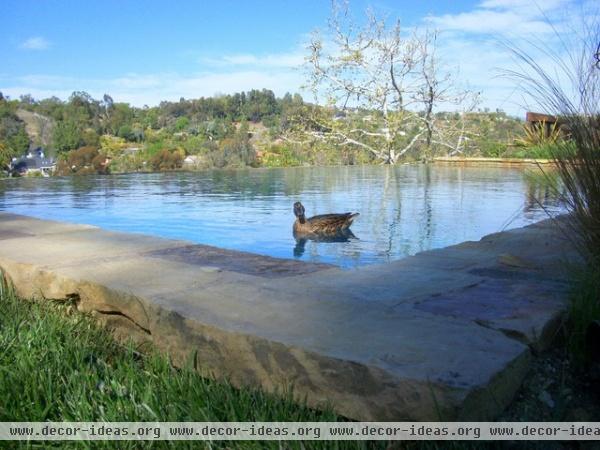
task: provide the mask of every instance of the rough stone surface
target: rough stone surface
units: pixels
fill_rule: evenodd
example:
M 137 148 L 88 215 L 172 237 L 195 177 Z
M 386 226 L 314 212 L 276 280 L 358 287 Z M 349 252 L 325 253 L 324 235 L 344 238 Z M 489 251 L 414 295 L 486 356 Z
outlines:
M 23 297 L 78 298 L 78 309 L 92 313 L 115 330 L 117 337 L 152 343 L 170 353 L 177 364 L 196 354 L 198 368 L 207 376 L 227 378 L 237 385 L 253 385 L 272 392 L 294 386 L 294 392 L 315 407 L 331 404 L 342 415 L 358 420 L 490 420 L 499 414 L 512 398 L 528 368 L 530 352 L 547 346 L 556 330 L 567 297 L 567 265 L 577 261 L 576 254 L 551 221 L 484 237 L 479 241 L 421 253 L 392 263 L 345 271 L 335 267 L 283 260 L 143 235 L 110 232 L 89 226 L 64 224 L 0 212 L 0 267 Z
M 229 271 L 270 278 L 274 278 L 298 275 L 306 273 L 311 273 L 326 268 L 334 267 L 326 264 L 307 264 L 293 260 L 275 258 L 249 253 L 217 248 L 200 244 L 152 251 L 143 255 L 200 266 L 206 270 L 220 271 L 224 266 Z

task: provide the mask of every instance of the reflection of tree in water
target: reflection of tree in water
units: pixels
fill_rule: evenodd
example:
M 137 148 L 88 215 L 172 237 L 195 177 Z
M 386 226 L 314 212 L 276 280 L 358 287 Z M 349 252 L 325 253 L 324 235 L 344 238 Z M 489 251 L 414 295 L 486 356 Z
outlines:
M 324 176 L 319 172 L 319 168 L 275 168 L 271 169 L 216 169 L 192 173 L 165 174 L 168 178 L 176 183 L 180 193 L 203 195 L 220 195 L 235 194 L 235 196 L 251 199 L 259 197 L 267 197 L 284 194 L 290 196 L 295 196 L 308 189 L 314 189 L 323 192 L 329 192 L 337 186 L 346 184 L 348 180 L 344 179 L 340 180 L 340 176 Z
M 561 198 L 563 198 L 566 192 L 561 184 L 557 173 L 553 170 L 546 169 L 543 171 L 541 170 L 529 171 L 524 174 L 524 179 L 526 186 L 523 210 L 527 216 L 541 209 L 549 209 L 553 210 L 561 208 L 562 202 Z
M 97 186 L 97 177 L 93 176 L 72 176 L 68 178 L 71 185 L 70 193 L 72 206 L 78 209 L 88 208 L 91 206 L 90 195 Z
M 401 192 L 391 196 L 396 202 L 396 207 L 389 221 L 387 241 L 388 245 L 387 252 L 390 258 L 397 253 L 395 247 L 399 245 L 403 242 L 401 232 L 403 228 L 410 230 L 415 231 L 415 227 L 402 222 L 403 218 L 417 225 L 416 230 L 418 237 L 417 241 L 410 243 L 412 239 L 407 239 L 401 250 L 403 254 L 407 254 L 425 250 L 429 248 L 428 244 L 432 237 L 434 225 L 433 220 L 433 210 L 431 192 L 431 188 L 433 183 L 430 165 L 424 165 L 417 173 L 417 177 L 414 183 L 416 189 L 420 184 L 421 188 L 413 191 L 417 194 L 416 203 L 416 209 L 412 218 L 402 214 L 402 208 L 403 196 Z M 399 189 L 403 184 L 397 181 L 395 184 Z M 398 171 L 394 171 L 395 176 Z
M 434 182 L 430 165 L 418 166 L 416 171 L 408 170 L 401 166 L 386 166 L 381 177 L 380 189 L 376 191 L 368 205 L 374 208 L 365 214 L 372 218 L 372 234 L 379 237 L 380 246 L 377 254 L 384 255 L 390 261 L 397 253 L 408 254 L 428 248 L 428 243 L 431 239 L 434 232 L 433 211 L 431 189 Z M 414 179 L 406 180 L 407 174 L 413 174 Z M 415 233 L 419 238 L 414 239 Z
M 387 248 L 385 249 L 385 253 L 389 259 L 392 255 L 395 242 L 397 238 L 397 229 L 401 223 L 402 213 L 402 197 L 401 193 L 396 193 L 390 192 L 391 188 L 400 189 L 400 185 L 398 182 L 397 171 L 389 165 L 385 174 L 382 196 L 380 204 L 381 213 L 379 217 L 384 218 L 390 200 L 394 200 L 396 202 L 390 222 L 388 226 L 387 239 Z
M 430 191 L 431 187 L 431 165 L 427 164 L 425 167 L 424 179 L 422 183 L 423 185 L 423 213 L 422 226 L 419 227 L 420 231 L 420 236 L 418 244 L 420 252 L 428 248 L 427 244 L 430 240 L 433 232 L 433 210 L 431 202 L 431 195 Z
M 8 189 L 7 184 L 0 182 L 0 210 L 4 209 L 5 202 Z

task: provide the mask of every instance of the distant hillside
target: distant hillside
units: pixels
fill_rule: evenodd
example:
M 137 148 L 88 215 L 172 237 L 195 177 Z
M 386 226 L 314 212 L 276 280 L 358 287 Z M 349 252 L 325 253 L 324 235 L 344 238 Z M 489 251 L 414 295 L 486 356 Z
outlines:
M 65 166 L 64 174 L 71 174 L 76 166 L 86 170 L 96 164 L 103 171 L 108 163 L 112 173 L 185 169 L 355 164 L 380 163 L 382 149 L 387 145 L 381 138 L 386 127 L 381 112 L 357 108 L 338 109 L 320 106 L 307 102 L 298 94 L 287 94 L 278 99 L 271 90 L 264 89 L 206 98 L 165 101 L 156 106 L 139 108 L 125 103 L 115 102 L 107 93 L 99 100 L 84 92 L 74 92 L 66 102 L 55 97 L 37 100 L 27 95 L 16 101 L 0 95 L 0 144 L 5 150 L 0 155 L 0 170 L 12 157 L 20 155 L 29 148 L 42 146 L 49 155 L 71 163 Z M 428 160 L 436 156 L 452 155 L 494 157 L 525 157 L 532 156 L 512 144 L 516 137 L 523 137 L 523 121 L 507 116 L 503 111 L 484 111 L 465 113 L 439 111 L 431 117 L 436 133 L 428 145 L 423 136 L 426 131 L 421 122 L 425 113 L 414 113 L 413 121 L 404 123 L 394 139 L 393 146 L 406 149 L 402 155 L 404 161 Z M 348 132 L 360 136 L 359 140 L 349 137 Z
M 16 113 L 20 120 L 24 122 L 26 131 L 31 141 L 31 146 L 36 147 L 40 146 L 48 149 L 51 147 L 52 133 L 54 125 L 54 121 L 52 119 L 38 113 L 19 108 Z

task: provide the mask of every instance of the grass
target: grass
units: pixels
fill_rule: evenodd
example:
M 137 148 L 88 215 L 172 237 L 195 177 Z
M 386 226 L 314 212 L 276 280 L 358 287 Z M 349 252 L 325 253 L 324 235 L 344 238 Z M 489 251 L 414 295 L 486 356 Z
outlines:
M 529 90 L 535 102 L 547 112 L 561 118 L 569 138 L 548 143 L 545 148 L 554 161 L 566 193 L 561 195 L 572 217 L 571 226 L 568 232 L 578 246 L 582 255 L 591 266 L 600 267 L 600 68 L 596 65 L 595 54 L 597 44 L 600 40 L 600 24 L 596 23 L 582 26 L 582 33 L 574 33 L 572 42 L 560 36 L 560 51 L 567 50 L 565 54 L 551 48 L 536 48 L 554 63 L 555 70 L 550 74 L 525 50 L 513 48 L 515 55 L 522 65 L 522 72 L 508 72 Z
M 543 159 L 553 159 L 556 151 L 558 150 L 556 144 L 539 144 L 528 147 L 523 147 L 525 146 L 518 147 L 510 153 L 510 156 L 516 158 Z
M 600 320 L 600 273 L 596 267 L 590 266 L 575 271 L 568 313 L 566 344 L 573 360 L 579 367 L 583 367 L 589 362 L 592 349 L 592 345 L 597 346 L 599 343 L 590 343 L 587 337 L 588 329 L 594 320 Z
M 535 103 L 547 113 L 560 117 L 565 128 L 567 139 L 561 140 L 556 129 L 549 135 L 529 136 L 552 145 L 546 146 L 556 168 L 563 191 L 558 193 L 570 214 L 570 219 L 564 227 L 565 234 L 579 250 L 586 263 L 577 277 L 569 311 L 569 329 L 568 346 L 575 360 L 580 361 L 591 353 L 584 336 L 593 321 L 600 319 L 600 63 L 597 46 L 600 41 L 600 25 L 597 14 L 580 16 L 580 24 L 569 33 L 558 34 L 555 29 L 558 45 L 532 43 L 529 49 L 511 47 L 520 65 L 520 71 L 507 71 L 508 75 L 520 82 Z M 552 63 L 552 71 L 545 69 L 534 54 L 539 54 Z

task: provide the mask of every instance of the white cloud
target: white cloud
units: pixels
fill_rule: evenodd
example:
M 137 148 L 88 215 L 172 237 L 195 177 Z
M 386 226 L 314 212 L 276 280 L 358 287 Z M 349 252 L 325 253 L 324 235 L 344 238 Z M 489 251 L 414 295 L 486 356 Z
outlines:
M 512 115 L 523 117 L 525 110 L 531 106 L 526 104 L 515 81 L 502 76 L 502 71 L 508 69 L 516 69 L 514 58 L 510 51 L 498 42 L 491 39 L 468 40 L 456 34 L 444 33 L 439 41 L 438 54 L 444 61 L 445 68 L 455 74 L 455 78 L 460 85 L 476 92 L 480 92 L 480 108 L 488 108 L 493 111 L 497 109 L 501 109 Z
M 515 11 L 519 11 L 530 14 L 531 13 L 536 13 L 553 10 L 566 4 L 569 1 L 563 0 L 547 0 L 538 2 L 530 0 L 484 0 L 478 6 L 482 8 L 491 8 L 506 9 Z
M 198 59 L 202 67 L 194 73 L 163 72 L 159 73 L 126 73 L 110 78 L 78 78 L 67 76 L 51 76 L 43 74 L 32 74 L 24 76 L 2 79 L 2 92 L 15 98 L 28 93 L 38 99 L 55 96 L 66 100 L 73 91 L 86 91 L 95 98 L 101 98 L 106 93 L 111 95 L 115 101 L 130 103 L 137 106 L 155 105 L 164 100 L 176 101 L 182 98 L 195 98 L 234 93 L 254 89 L 270 89 L 278 96 L 282 96 L 287 92 L 300 92 L 304 79 L 299 67 L 305 61 L 302 47 L 297 47 L 287 52 L 265 54 L 235 53 L 212 58 L 205 57 Z
M 542 108 L 533 103 L 532 97 L 519 84 L 518 79 L 502 76 L 508 72 L 527 73 L 527 67 L 522 67 L 511 48 L 523 49 L 549 74 L 556 74 L 556 61 L 552 57 L 561 58 L 560 54 L 571 47 L 570 36 L 582 26 L 577 21 L 590 15 L 583 13 L 583 4 L 577 0 L 482 0 L 472 10 L 425 18 L 426 24 L 442 31 L 439 41 L 440 53 L 446 61 L 460 67 L 459 79 L 467 81 L 472 89 L 481 92 L 482 103 L 480 107 L 500 108 L 514 115 L 523 117 L 526 110 L 534 110 Z
M 258 68 L 294 68 L 300 66 L 304 61 L 305 54 L 302 48 L 288 52 L 261 55 L 251 54 L 237 54 L 225 55 L 218 57 L 204 57 L 200 59 L 200 63 L 209 66 L 219 67 L 238 66 L 242 66 Z
M 478 10 L 472 12 L 453 15 L 447 15 L 436 17 L 431 17 L 430 20 L 436 27 L 449 30 L 459 30 L 463 32 L 484 33 L 494 33 L 511 35 L 520 34 L 540 34 L 552 32 L 552 27 L 547 23 L 542 20 L 530 19 L 526 19 L 518 13 L 511 11 Z
M 438 16 L 429 16 L 426 20 L 431 24 L 443 30 L 453 30 L 468 33 L 495 34 L 511 36 L 518 36 L 548 34 L 555 32 L 558 22 L 551 17 L 557 12 L 564 16 L 564 10 L 572 4 L 574 0 L 547 0 L 542 3 L 525 0 L 484 0 L 476 6 L 474 10 L 456 14 L 449 14 Z
M 130 89 L 134 90 L 147 89 L 153 89 L 160 88 L 161 84 L 161 79 L 165 79 L 165 75 L 161 76 L 154 74 L 139 74 L 131 73 L 109 81 L 111 85 L 118 89 Z
M 110 94 L 115 101 L 130 103 L 137 106 L 156 105 L 162 100 L 178 101 L 181 97 L 188 98 L 208 97 L 217 94 L 227 94 L 255 89 L 269 89 L 274 91 L 276 95 L 281 96 L 288 92 L 299 92 L 303 79 L 298 71 L 274 68 L 273 70 L 243 70 L 223 72 L 205 72 L 189 75 L 174 73 L 137 74 L 131 73 L 111 79 L 80 78 L 39 75 L 30 75 L 12 79 L 3 79 L 2 84 L 6 86 L 1 89 L 3 93 L 15 98 L 28 93 L 37 99 L 47 98 L 53 96 L 66 100 L 73 91 L 86 91 L 95 98 L 100 99 L 104 93 Z
M 47 39 L 37 36 L 39 37 L 31 37 L 26 40 L 20 44 L 20 48 L 28 50 L 45 50 L 49 48 L 51 44 Z

